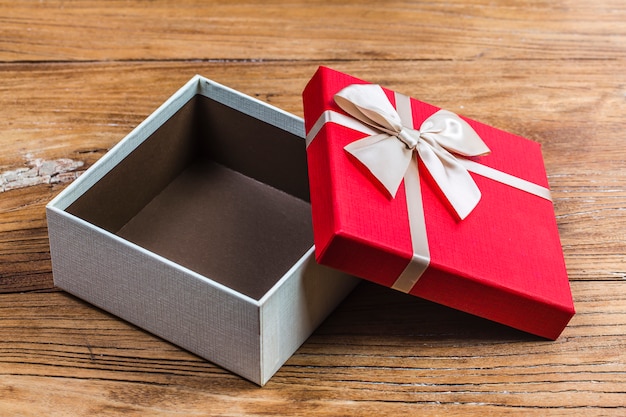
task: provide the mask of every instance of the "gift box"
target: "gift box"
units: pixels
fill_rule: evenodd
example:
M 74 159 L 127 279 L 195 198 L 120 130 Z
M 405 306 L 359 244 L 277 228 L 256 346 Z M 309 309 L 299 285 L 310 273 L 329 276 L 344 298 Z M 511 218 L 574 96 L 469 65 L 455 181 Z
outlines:
M 314 260 L 303 120 L 197 75 L 110 151 L 46 206 L 54 281 L 57 286 L 148 331 L 263 386 L 342 299 L 350 292 L 359 279 L 317 264 Z
M 320 263 L 389 287 L 550 339 L 556 339 L 575 313 L 543 160 L 539 144 L 328 68 L 320 67 L 309 83 L 303 94 L 316 259 Z

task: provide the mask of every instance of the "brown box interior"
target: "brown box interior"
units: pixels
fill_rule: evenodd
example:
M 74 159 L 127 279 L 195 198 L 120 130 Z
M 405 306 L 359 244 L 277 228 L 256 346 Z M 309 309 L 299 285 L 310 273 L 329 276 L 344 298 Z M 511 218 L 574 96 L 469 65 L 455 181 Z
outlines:
M 68 212 L 202 275 L 255 299 L 260 299 L 313 244 L 304 139 L 205 97 L 197 95 L 92 187 L 67 208 Z

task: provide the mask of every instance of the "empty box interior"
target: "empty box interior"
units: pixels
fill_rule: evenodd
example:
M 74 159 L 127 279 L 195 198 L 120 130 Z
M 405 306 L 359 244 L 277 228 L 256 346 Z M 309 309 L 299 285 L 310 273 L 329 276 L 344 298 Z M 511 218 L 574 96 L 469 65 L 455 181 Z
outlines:
M 201 95 L 196 95 L 117 165 L 69 206 L 68 212 L 193 271 L 258 300 L 313 246 L 305 149 L 302 138 Z

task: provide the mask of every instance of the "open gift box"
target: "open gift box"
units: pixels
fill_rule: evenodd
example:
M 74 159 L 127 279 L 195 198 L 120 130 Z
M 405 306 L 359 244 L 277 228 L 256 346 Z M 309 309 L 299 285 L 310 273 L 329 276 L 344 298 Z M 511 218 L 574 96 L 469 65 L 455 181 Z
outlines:
M 449 112 L 328 68 L 320 67 L 303 92 L 311 198 L 316 254 L 318 262 L 395 289 L 551 339 L 556 339 L 575 313 L 543 161 L 539 144 Z
M 148 331 L 263 386 L 355 285 L 357 279 L 317 264 L 314 259 L 303 121 L 299 118 L 197 75 L 49 204 L 47 212 L 54 281 L 57 286 Z

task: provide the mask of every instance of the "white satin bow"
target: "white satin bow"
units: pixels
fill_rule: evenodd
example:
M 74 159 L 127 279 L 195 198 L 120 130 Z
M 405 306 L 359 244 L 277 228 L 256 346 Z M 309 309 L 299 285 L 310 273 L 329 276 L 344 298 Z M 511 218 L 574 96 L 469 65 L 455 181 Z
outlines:
M 458 162 L 457 155 L 468 157 L 488 154 L 490 150 L 470 125 L 454 113 L 442 109 L 427 118 L 417 130 L 410 126 L 404 126 L 399 115 L 379 85 L 360 85 L 354 84 L 343 89 L 333 97 L 340 108 L 356 119 L 382 133 L 358 140 L 347 145 L 344 149 L 355 157 L 365 166 L 394 198 L 416 150 L 419 156 L 448 201 L 461 219 L 465 219 L 478 203 L 481 197 L 480 191 L 466 168 Z

